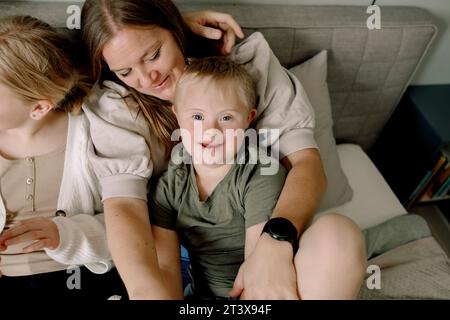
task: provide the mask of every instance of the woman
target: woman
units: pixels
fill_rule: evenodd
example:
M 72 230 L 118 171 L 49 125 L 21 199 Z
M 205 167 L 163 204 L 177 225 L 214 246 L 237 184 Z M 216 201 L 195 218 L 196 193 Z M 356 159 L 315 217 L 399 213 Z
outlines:
M 311 298 L 352 298 L 356 296 L 364 274 L 365 258 L 362 236 L 353 222 L 339 215 L 329 215 L 317 220 L 307 231 L 303 232 L 318 206 L 326 187 L 326 182 L 318 150 L 313 137 L 314 122 L 312 109 L 300 84 L 282 68 L 261 35 L 255 34 L 232 52 L 231 57 L 246 66 L 257 81 L 259 98 L 258 114 L 264 115 L 257 120 L 256 127 L 280 129 L 279 148 L 282 163 L 289 171 L 282 193 L 272 216 L 284 218 L 284 229 L 296 230 L 295 242 L 300 238 L 300 251 L 295 256 L 291 245 L 285 241 L 276 241 L 270 232 L 263 232 L 253 252 L 241 267 L 231 295 L 249 299 L 266 298 L 286 299 Z M 200 47 L 201 41 L 191 36 L 172 1 L 88 1 L 84 5 L 82 14 L 83 36 L 90 52 L 94 75 L 107 87 L 106 92 L 99 95 L 99 108 L 91 107 L 91 125 L 100 132 L 102 121 L 109 122 L 135 136 L 133 141 L 145 140 L 151 151 L 153 175 L 157 176 L 167 166 L 168 156 L 173 145 L 171 134 L 177 127 L 174 116 L 170 111 L 175 85 L 185 67 L 187 58 L 214 54 L 214 46 L 206 44 Z M 148 297 L 152 291 L 161 289 L 164 273 L 149 273 L 146 266 L 156 264 L 150 258 L 154 253 L 148 219 L 143 215 L 139 218 L 125 218 L 124 207 L 119 208 L 120 199 L 105 201 L 105 212 L 112 211 L 114 215 L 107 214 L 106 219 L 109 237 L 121 230 L 133 235 L 133 252 L 126 251 L 128 246 L 118 236 L 110 240 L 110 247 L 117 266 L 128 290 L 140 297 Z M 92 132 L 94 143 L 104 156 L 113 157 L 111 142 Z M 167 244 L 167 253 L 175 250 L 170 244 L 175 243 L 165 234 L 157 234 L 156 244 Z M 139 115 L 129 116 L 139 109 L 148 124 L 139 123 Z M 145 212 L 145 203 L 133 201 L 132 205 Z M 141 263 L 130 266 L 125 261 L 137 258 Z M 131 155 L 123 150 L 114 156 Z M 296 292 L 297 282 L 300 281 L 301 292 Z M 295 274 L 294 263 L 300 272 Z M 284 119 L 276 114 L 285 114 Z

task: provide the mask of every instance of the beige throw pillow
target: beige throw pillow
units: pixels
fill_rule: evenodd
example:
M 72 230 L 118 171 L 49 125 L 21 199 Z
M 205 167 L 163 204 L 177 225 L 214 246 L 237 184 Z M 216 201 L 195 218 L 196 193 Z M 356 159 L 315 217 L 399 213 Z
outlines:
M 331 104 L 327 81 L 327 51 L 323 50 L 312 58 L 301 64 L 294 67 L 289 70 L 298 78 L 303 86 L 314 109 L 315 113 L 316 125 L 314 135 L 319 148 L 328 182 L 328 188 L 325 194 L 318 211 L 323 211 L 328 209 L 345 203 L 351 200 L 353 195 L 353 191 L 350 186 L 347 178 L 342 170 L 336 147 L 335 140 L 333 134 L 333 121 L 331 111 Z

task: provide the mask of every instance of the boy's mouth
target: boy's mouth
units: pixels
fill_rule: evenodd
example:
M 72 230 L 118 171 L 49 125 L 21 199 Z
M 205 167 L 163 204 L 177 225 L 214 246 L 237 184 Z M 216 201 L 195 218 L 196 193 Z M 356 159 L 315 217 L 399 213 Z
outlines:
M 216 148 L 221 146 L 222 144 L 206 143 L 201 143 L 201 146 L 206 149 L 211 149 Z

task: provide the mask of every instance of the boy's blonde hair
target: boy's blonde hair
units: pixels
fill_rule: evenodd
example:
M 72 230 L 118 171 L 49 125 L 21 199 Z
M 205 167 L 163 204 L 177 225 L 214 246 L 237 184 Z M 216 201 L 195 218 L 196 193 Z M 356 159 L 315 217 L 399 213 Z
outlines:
M 186 68 L 179 80 L 176 87 L 174 103 L 176 106 L 180 91 L 185 84 L 195 79 L 207 79 L 217 83 L 225 83 L 231 85 L 236 91 L 236 93 L 243 104 L 249 110 L 256 107 L 257 100 L 255 83 L 249 74 L 243 66 L 226 57 L 220 56 L 213 57 L 208 57 L 192 61 Z
M 56 109 L 67 111 L 77 111 L 81 109 L 82 101 L 89 89 L 89 85 L 81 80 L 81 78 L 69 56 L 70 44 L 67 38 L 56 32 L 49 24 L 29 16 L 13 16 L 0 19 L 0 82 L 12 89 L 24 102 L 31 103 L 41 100 L 49 100 Z

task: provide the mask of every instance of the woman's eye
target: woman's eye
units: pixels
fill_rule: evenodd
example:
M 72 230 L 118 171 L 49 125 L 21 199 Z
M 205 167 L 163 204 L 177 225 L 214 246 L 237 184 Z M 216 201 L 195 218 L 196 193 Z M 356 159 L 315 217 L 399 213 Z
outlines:
M 203 118 L 202 115 L 196 114 L 197 115 L 193 115 L 193 119 L 196 120 L 200 121 L 204 119 Z
M 155 53 L 154 55 L 146 59 L 145 58 L 145 62 L 151 62 L 157 60 L 160 56 L 161 48 L 159 48 Z
M 125 77 L 129 75 L 130 71 L 125 71 L 127 72 L 120 73 L 118 74 L 122 77 Z

